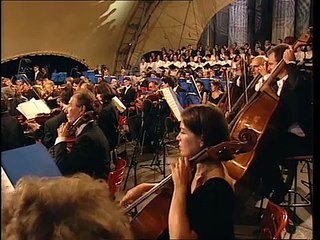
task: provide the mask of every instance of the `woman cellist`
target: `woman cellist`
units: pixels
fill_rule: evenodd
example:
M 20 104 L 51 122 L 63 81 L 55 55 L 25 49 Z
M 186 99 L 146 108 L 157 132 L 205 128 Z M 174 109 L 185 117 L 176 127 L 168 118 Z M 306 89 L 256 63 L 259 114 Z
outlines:
M 219 108 L 211 104 L 206 105 L 193 105 L 186 108 L 182 113 L 181 129 L 177 139 L 179 142 L 179 146 L 181 157 L 176 163 L 171 164 L 172 177 L 174 188 L 169 213 L 168 224 L 170 239 L 234 239 L 233 224 L 233 181 L 229 176 L 221 161 L 209 157 L 200 163 L 194 164 L 188 160 L 208 146 L 214 146 L 218 144 L 229 140 L 229 133 L 226 121 L 222 113 Z M 131 203 L 144 193 L 152 188 L 156 184 L 142 183 L 127 192 L 120 204 L 125 206 Z

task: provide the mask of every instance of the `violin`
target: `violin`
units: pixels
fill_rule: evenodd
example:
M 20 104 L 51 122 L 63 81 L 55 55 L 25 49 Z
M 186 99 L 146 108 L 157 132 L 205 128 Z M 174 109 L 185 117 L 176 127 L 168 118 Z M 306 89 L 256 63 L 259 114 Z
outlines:
M 75 120 L 74 122 L 69 125 L 68 130 L 68 135 L 70 136 L 74 135 L 75 132 L 77 128 L 83 124 L 88 122 L 94 119 L 94 111 L 92 110 L 86 112 Z
M 168 217 L 172 193 L 165 191 L 161 191 L 158 195 L 147 204 L 133 219 L 131 223 L 131 229 L 136 239 L 158 239 L 164 232 L 167 228 L 168 224 Z M 235 154 L 243 153 L 251 150 L 254 143 L 249 141 L 244 142 L 234 141 L 227 141 L 219 144 L 215 146 L 206 148 L 201 151 L 190 159 L 191 164 L 199 163 L 210 159 L 210 161 L 225 161 L 233 159 Z M 125 213 L 129 213 L 140 204 L 147 199 L 153 194 L 164 188 L 172 180 L 172 175 L 170 174 L 145 194 L 139 198 L 127 208 L 125 209 Z
M 72 149 L 76 139 L 75 136 L 75 132 L 77 128 L 83 124 L 88 122 L 94 119 L 94 111 L 91 110 L 86 112 L 81 116 L 74 121 L 74 122 L 69 125 L 68 130 L 68 137 L 66 143 L 67 141 L 67 152 L 70 153 Z

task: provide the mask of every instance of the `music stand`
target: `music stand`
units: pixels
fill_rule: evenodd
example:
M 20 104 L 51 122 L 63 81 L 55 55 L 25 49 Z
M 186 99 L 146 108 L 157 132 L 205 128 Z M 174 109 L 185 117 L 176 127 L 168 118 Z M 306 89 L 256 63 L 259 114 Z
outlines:
M 21 177 L 26 176 L 51 177 L 61 176 L 61 173 L 59 169 L 51 156 L 44 145 L 38 143 L 31 145 L 6 151 L 1 153 L 1 164 L 5 172 L 13 186 L 15 186 L 17 182 Z
M 134 184 L 136 187 L 137 183 L 137 176 L 136 172 L 137 170 L 137 166 L 138 162 L 137 161 L 137 156 L 139 151 L 140 145 L 141 140 L 143 142 L 146 128 L 145 130 L 147 118 L 146 114 L 147 115 L 150 111 L 152 106 L 152 102 L 150 100 L 146 99 L 143 103 L 142 105 L 141 122 L 140 128 L 137 139 L 136 140 L 134 148 L 129 167 L 125 181 L 123 188 L 124 191 L 126 187 L 126 186 L 129 176 L 131 170 L 133 167 L 134 173 Z

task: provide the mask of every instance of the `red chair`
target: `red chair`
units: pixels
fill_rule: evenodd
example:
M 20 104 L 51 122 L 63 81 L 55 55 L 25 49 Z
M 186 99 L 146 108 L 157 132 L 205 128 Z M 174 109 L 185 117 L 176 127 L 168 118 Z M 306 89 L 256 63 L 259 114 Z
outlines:
M 115 196 L 115 193 L 118 192 L 119 189 L 122 183 L 123 183 L 125 170 L 126 168 L 126 162 L 125 160 L 120 158 L 117 162 L 116 168 L 115 170 L 110 172 L 108 176 L 107 183 L 109 187 L 109 190 L 112 196 Z
M 281 239 L 281 234 L 283 230 L 287 226 L 288 222 L 288 215 L 285 209 L 273 203 L 269 200 L 261 221 L 259 235 L 258 239 L 275 239 L 273 240 Z

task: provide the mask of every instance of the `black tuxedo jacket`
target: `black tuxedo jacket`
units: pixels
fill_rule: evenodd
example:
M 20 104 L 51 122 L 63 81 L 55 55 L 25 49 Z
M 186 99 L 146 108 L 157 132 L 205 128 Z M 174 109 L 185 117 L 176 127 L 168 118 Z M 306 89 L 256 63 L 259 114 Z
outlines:
M 52 147 L 54 144 L 55 140 L 57 137 L 57 130 L 62 123 L 67 121 L 66 115 L 62 110 L 59 114 L 47 120 L 44 125 L 44 136 L 42 140 L 42 143 L 48 148 Z
M 95 178 L 99 178 L 106 179 L 110 170 L 110 157 L 109 144 L 104 134 L 97 124 L 96 122 L 89 122 L 84 128 L 81 133 L 77 136 L 71 152 L 69 154 L 67 151 L 67 142 L 61 142 L 53 146 L 49 151 L 55 160 L 58 167 L 63 175 L 68 175 L 73 174 L 78 172 L 82 172 L 87 174 Z
M 34 72 L 33 77 L 32 81 L 33 79 L 33 81 L 38 80 L 42 80 L 43 78 L 43 74 L 40 70 L 37 75 L 36 77 Z
M 98 121 L 97 121 L 99 126 L 105 135 L 109 143 L 110 147 L 111 150 L 115 148 L 118 144 L 119 136 L 119 127 L 118 116 L 118 112 L 115 106 L 111 100 L 110 102 L 108 102 L 104 103 L 104 106 L 102 110 L 99 114 Z
M 135 98 L 136 94 L 135 89 L 131 86 L 127 91 L 127 93 L 126 91 L 125 93 L 126 89 L 125 87 L 122 91 L 122 100 L 124 104 L 126 107 L 130 106 L 130 103 L 135 101 Z
M 312 78 L 309 73 L 303 70 L 299 70 L 295 64 L 289 64 L 285 67 L 288 73 L 288 77 L 284 84 L 280 95 L 278 104 L 274 114 L 276 123 L 276 127 L 282 132 L 287 132 L 289 127 L 294 123 L 298 123 L 306 135 L 310 136 L 313 132 L 313 106 L 312 83 Z
M 1 145 L 1 151 L 4 151 L 17 148 L 24 146 L 24 133 L 22 128 L 20 124 L 15 117 L 11 116 L 10 116 L 8 112 L 3 112 L 5 113 L 1 113 L 1 134 L 2 138 Z

